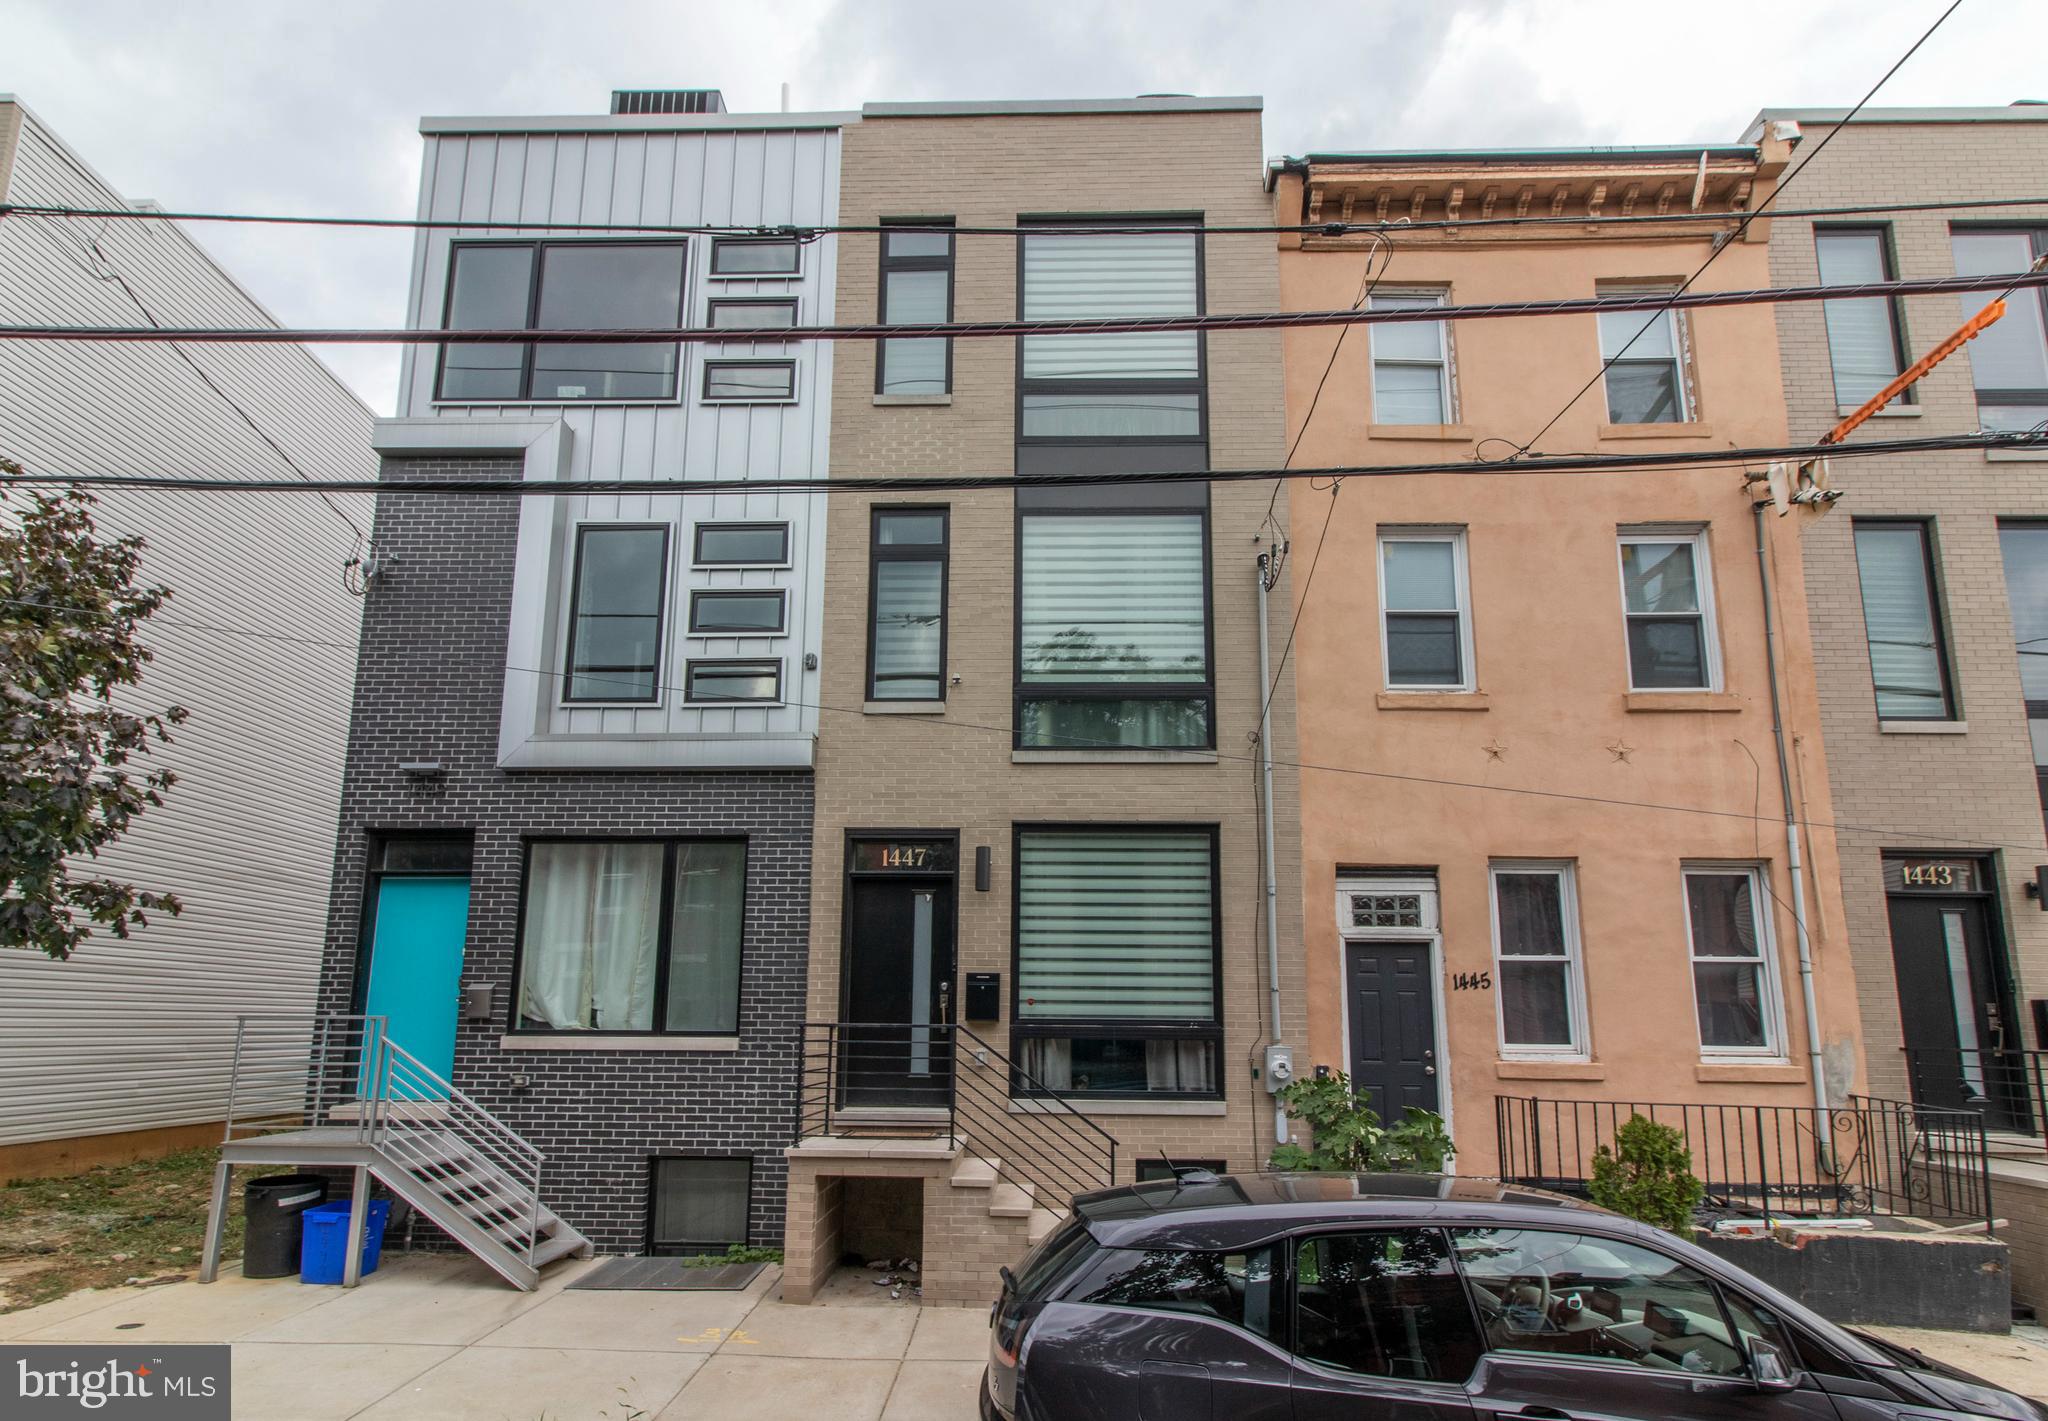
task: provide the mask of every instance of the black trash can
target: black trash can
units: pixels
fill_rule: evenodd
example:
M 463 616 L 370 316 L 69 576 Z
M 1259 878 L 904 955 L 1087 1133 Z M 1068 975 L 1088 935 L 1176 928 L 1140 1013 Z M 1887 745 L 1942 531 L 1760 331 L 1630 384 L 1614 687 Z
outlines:
M 296 1277 L 301 1267 L 302 1213 L 328 1198 L 328 1180 L 318 1176 L 300 1174 L 263 1177 L 248 1181 L 243 1192 L 246 1226 L 242 1275 L 251 1278 Z

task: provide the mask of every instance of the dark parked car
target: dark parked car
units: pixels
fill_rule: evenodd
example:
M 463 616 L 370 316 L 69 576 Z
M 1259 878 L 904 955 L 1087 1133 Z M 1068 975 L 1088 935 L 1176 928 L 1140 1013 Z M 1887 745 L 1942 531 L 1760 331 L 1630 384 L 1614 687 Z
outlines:
M 1291 1174 L 1224 1177 L 1193 1171 L 1174 1179 L 1081 1196 L 1071 1219 L 1003 1280 L 981 1405 L 984 1421 L 1191 1421 L 1212 1417 L 1262 1421 L 1596 1421 L 1741 1418 L 1745 1421 L 1874 1421 L 1968 1415 L 2048 1421 L 2047 1408 L 1915 1354 L 1832 1324 L 1770 1287 L 1674 1236 L 1560 1195 L 1487 1181 L 1430 1176 Z

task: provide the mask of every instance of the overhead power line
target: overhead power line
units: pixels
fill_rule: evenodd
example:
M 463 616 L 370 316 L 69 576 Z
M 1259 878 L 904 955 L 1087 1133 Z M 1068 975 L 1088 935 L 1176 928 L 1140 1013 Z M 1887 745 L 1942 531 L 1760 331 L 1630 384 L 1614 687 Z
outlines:
M 898 229 L 899 224 L 740 224 L 621 222 L 567 222 L 442 218 L 412 218 L 95 208 L 45 204 L 0 204 L 0 218 L 160 221 L 372 229 L 771 237 L 811 240 L 826 235 L 870 235 Z M 1059 232 L 1098 235 L 1178 234 L 1335 237 L 1446 229 L 1559 226 L 1604 228 L 1640 225 L 1721 224 L 1744 220 L 1746 211 L 1686 212 L 1591 216 L 1537 214 L 1398 222 L 1329 222 L 1302 224 L 1106 223 L 1060 223 Z M 1827 218 L 1885 213 L 1969 210 L 2048 205 L 2048 196 L 1852 204 L 1776 210 L 1769 215 L 1790 218 Z M 1047 231 L 1046 224 L 1032 225 L 965 225 L 946 229 L 956 236 L 1012 237 Z
M 1839 459 L 1947 451 L 2048 447 L 2048 435 L 2031 431 L 1924 436 L 1836 445 L 1805 444 L 1619 454 L 1561 454 L 1506 461 L 1457 460 L 1427 463 L 1067 474 L 1018 474 L 910 476 L 767 477 L 756 479 L 622 479 L 534 481 L 517 478 L 410 478 L 388 481 L 349 479 L 218 478 L 199 475 L 129 474 L 64 475 L 33 472 L 0 476 L 0 486 L 76 485 L 194 492 L 275 493 L 324 492 L 394 494 L 550 496 L 761 493 L 902 492 L 1171 484 L 1223 484 L 1284 479 L 1394 478 L 1427 475 L 1520 478 L 1546 473 L 1592 473 L 1639 469 L 1718 467 L 1742 468 L 1778 460 Z
M 857 340 L 1105 335 L 1278 329 L 1617 313 L 1982 292 L 2048 285 L 2048 271 L 1821 285 L 1601 296 L 1388 309 L 1340 309 L 1059 320 L 1013 320 L 729 328 L 683 327 L 425 329 L 325 328 L 0 325 L 0 340 L 79 342 L 134 342 L 473 345 L 540 343 L 570 345 L 617 344 L 785 344 L 802 340 Z

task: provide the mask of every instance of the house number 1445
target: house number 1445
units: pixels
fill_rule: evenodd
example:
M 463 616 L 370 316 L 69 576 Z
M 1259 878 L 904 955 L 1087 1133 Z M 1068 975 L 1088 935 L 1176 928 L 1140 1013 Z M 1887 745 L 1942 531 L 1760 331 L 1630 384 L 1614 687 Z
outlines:
M 1490 990 L 1492 984 L 1490 971 L 1474 972 L 1460 972 L 1453 974 L 1452 983 L 1454 990 L 1462 991 L 1469 990 Z

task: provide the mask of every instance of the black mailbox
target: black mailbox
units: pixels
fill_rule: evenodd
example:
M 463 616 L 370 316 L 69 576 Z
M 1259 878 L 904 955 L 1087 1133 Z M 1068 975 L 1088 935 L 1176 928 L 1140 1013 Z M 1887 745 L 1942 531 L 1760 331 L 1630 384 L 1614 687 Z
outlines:
M 993 972 L 971 972 L 966 975 L 965 1004 L 965 1020 L 972 1022 L 994 1022 L 1000 1020 L 1000 974 Z

